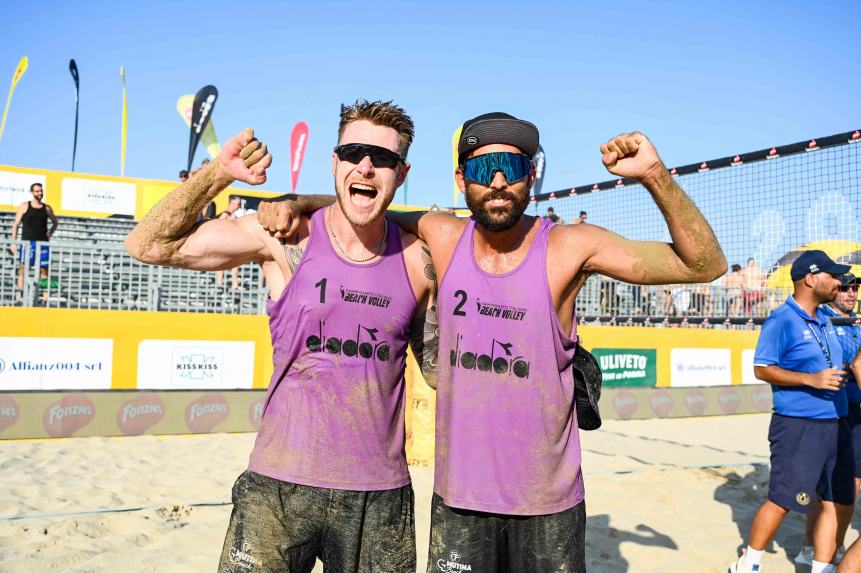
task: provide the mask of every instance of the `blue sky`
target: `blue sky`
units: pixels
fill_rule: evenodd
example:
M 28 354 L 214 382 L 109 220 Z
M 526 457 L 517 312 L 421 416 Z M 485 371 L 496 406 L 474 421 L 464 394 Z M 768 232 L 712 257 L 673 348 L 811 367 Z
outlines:
M 856 43 L 861 2 L 715 2 L 711 4 L 671 2 L 426 2 L 191 3 L 180 5 L 156 0 L 144 3 L 4 2 L 0 46 L 0 89 L 3 99 L 19 57 L 28 55 L 31 66 L 16 89 L 0 150 L 0 164 L 69 170 L 74 116 L 73 82 L 68 71 L 68 58 L 76 58 L 82 81 L 77 171 L 119 175 L 121 89 L 119 67 L 126 66 L 130 117 L 126 175 L 171 180 L 186 162 L 188 130 L 175 111 L 177 97 L 211 83 L 221 92 L 213 118 L 220 141 L 251 125 L 276 155 L 265 190 L 290 191 L 289 138 L 292 126 L 301 119 L 310 125 L 310 137 L 298 191 L 331 193 L 330 155 L 336 139 L 339 104 L 359 97 L 396 100 L 417 123 L 408 200 L 411 204 L 452 203 L 450 142 L 453 130 L 465 119 L 489 111 L 505 111 L 536 123 L 548 160 L 544 192 L 611 178 L 602 168 L 597 146 L 617 133 L 637 129 L 649 135 L 668 165 L 680 165 L 854 129 L 861 127 L 861 61 Z

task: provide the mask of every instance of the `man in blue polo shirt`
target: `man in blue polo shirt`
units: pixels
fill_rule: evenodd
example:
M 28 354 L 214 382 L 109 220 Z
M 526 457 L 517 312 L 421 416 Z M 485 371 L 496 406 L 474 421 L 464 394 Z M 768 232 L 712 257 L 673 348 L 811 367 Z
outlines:
M 855 494 L 856 500 L 861 486 L 861 390 L 850 368 L 847 372 L 845 389 L 848 405 L 847 424 L 852 437 L 852 444 L 855 469 Z M 841 283 L 835 300 L 821 308 L 830 317 L 852 318 L 857 316 L 855 312 L 859 281 L 852 273 L 846 273 L 841 278 Z M 844 364 L 851 364 L 858 352 L 861 341 L 861 328 L 856 325 L 834 326 L 842 348 Z M 795 563 L 811 566 L 813 558 L 813 529 L 821 507 L 817 499 L 807 517 L 805 545 L 795 559 Z M 838 549 L 834 561 L 839 562 L 844 550 L 843 545 L 845 534 L 851 520 L 851 513 L 847 519 L 838 523 L 837 541 Z
M 814 531 L 814 556 L 811 573 L 834 572 L 831 562 L 835 554 L 838 514 L 843 518 L 851 513 L 854 501 L 852 456 L 842 460 L 838 454 L 840 441 L 849 441 L 848 427 L 838 419 L 847 414 L 847 401 L 843 389 L 845 375 L 842 350 L 836 331 L 820 305 L 835 300 L 840 284 L 839 277 L 850 270 L 849 266 L 835 263 L 821 250 L 803 252 L 793 263 L 790 274 L 794 284 L 794 293 L 763 323 L 754 357 L 755 377 L 772 384 L 774 411 L 768 435 L 771 449 L 771 467 L 768 498 L 760 507 L 752 524 L 748 547 L 743 556 L 729 566 L 729 573 L 761 572 L 761 557 L 789 510 L 807 513 L 815 496 L 822 500 L 823 508 Z

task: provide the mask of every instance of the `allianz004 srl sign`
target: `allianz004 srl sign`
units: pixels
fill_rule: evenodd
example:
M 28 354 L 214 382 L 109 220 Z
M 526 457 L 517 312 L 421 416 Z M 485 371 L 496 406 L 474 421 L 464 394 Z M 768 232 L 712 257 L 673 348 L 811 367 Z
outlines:
M 649 349 L 593 348 L 592 353 L 597 360 L 603 375 L 603 384 L 608 387 L 654 387 L 657 381 L 656 370 L 656 349 Z

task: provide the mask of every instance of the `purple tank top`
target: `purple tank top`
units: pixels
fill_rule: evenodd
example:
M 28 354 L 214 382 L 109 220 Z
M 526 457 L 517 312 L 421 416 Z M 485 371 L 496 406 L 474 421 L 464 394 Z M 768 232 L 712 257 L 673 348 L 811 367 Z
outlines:
M 518 268 L 506 274 L 494 275 L 481 270 L 474 258 L 474 223 L 471 219 L 457 245 L 439 290 L 440 345 L 439 350 L 436 433 L 435 492 L 451 507 L 509 515 L 540 515 L 562 511 L 580 503 L 584 498 L 579 437 L 574 399 L 574 382 L 571 368 L 576 342 L 563 331 L 555 313 L 546 272 L 549 221 L 542 220 L 528 254 Z
M 326 232 L 325 209 L 312 215 L 310 236 L 304 256 L 279 299 L 268 303 L 273 349 L 274 368 L 249 469 L 277 479 L 310 486 L 365 491 L 393 489 L 410 483 L 405 453 L 404 406 L 404 376 L 409 329 L 417 303 L 407 275 L 398 227 L 388 221 L 388 240 L 384 255 L 371 264 L 353 264 L 337 256 Z

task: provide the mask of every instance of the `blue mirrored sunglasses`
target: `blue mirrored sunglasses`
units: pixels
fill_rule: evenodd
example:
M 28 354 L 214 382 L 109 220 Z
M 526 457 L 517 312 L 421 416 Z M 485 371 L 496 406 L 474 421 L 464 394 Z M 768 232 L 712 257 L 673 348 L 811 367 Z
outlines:
M 470 158 L 464 163 L 463 174 L 466 179 L 485 186 L 489 186 L 493 179 L 496 172 L 501 171 L 509 184 L 516 182 L 530 174 L 532 165 L 530 158 L 524 154 L 508 152 L 493 152 Z

